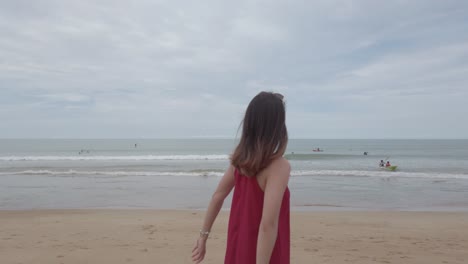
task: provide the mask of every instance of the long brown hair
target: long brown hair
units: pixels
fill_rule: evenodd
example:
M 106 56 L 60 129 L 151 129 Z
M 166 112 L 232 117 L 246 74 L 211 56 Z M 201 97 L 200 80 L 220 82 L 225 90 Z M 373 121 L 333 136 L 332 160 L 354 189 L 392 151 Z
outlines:
M 285 123 L 285 106 L 282 95 L 276 93 L 266 92 L 261 92 L 252 99 L 247 108 L 242 124 L 243 128 L 240 140 L 231 157 L 231 164 L 243 174 L 247 176 L 255 176 L 270 164 L 274 159 L 282 156 L 286 150 L 288 139 L 287 129 Z

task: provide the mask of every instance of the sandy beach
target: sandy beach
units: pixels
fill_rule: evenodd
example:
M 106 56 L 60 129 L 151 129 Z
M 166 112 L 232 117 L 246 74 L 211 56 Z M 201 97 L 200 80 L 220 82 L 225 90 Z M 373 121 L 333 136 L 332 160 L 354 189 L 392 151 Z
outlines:
M 33 210 L 31 211 L 0 211 L 0 255 L 2 264 L 46 264 L 118 263 L 190 263 L 190 252 L 204 214 L 200 211 L 119 210 Z M 465 263 L 468 258 L 468 213 L 416 212 L 292 212 L 292 228 L 291 263 L 461 263 Z M 223 263 L 228 213 L 223 211 L 214 226 L 208 245 L 207 257 L 204 263 Z

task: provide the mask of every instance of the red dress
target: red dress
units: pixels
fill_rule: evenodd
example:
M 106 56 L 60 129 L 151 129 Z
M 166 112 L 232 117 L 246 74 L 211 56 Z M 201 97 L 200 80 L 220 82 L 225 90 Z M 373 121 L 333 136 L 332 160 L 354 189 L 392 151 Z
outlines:
M 260 187 L 256 178 L 243 176 L 236 169 L 235 174 L 235 188 L 232 201 L 228 229 L 227 246 L 225 258 L 225 264 L 256 264 L 256 249 L 260 223 L 262 216 L 264 193 Z M 279 216 L 277 240 L 272 253 L 270 264 L 290 264 L 290 213 L 289 215 L 290 206 L 289 201 L 290 197 L 289 188 L 285 189 Z

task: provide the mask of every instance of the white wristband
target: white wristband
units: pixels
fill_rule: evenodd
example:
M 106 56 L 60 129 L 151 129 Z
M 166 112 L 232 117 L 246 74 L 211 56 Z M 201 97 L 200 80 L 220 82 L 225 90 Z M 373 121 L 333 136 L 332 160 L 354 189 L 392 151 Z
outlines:
M 201 229 L 200 230 L 200 236 L 203 237 L 208 237 L 210 233 L 210 231 L 205 231 Z

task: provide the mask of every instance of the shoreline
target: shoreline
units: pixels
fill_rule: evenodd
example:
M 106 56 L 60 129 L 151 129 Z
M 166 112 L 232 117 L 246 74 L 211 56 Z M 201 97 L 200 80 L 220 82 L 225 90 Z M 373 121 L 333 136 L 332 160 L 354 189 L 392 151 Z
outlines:
M 35 175 L 3 175 L 0 190 L 0 210 L 49 209 L 130 209 L 180 209 L 185 210 L 189 209 L 204 210 L 219 182 L 219 177 L 174 177 L 170 176 L 144 177 L 127 175 L 120 177 L 95 176 L 91 177 L 70 177 Z M 468 211 L 468 203 L 466 196 L 468 189 L 468 180 L 453 180 L 440 182 L 427 179 L 394 178 L 388 179 L 355 177 L 351 178 L 345 176 L 335 177 L 315 177 L 299 176 L 290 178 L 289 186 L 291 193 L 291 205 L 294 211 L 464 211 Z M 231 196 L 225 200 L 225 208 L 229 207 Z
M 190 253 L 202 222 L 204 210 L 105 209 L 36 209 L 34 210 L 0 210 L 0 255 L 2 255 L 2 264 L 31 263 L 47 264 L 62 263 L 72 264 L 85 263 L 190 263 Z M 291 263 L 431 263 L 463 263 L 468 257 L 468 212 L 422 212 L 388 211 L 317 211 L 305 212 L 291 211 Z M 228 212 L 223 210 L 214 225 L 207 246 L 206 264 L 222 263 L 225 249 Z

